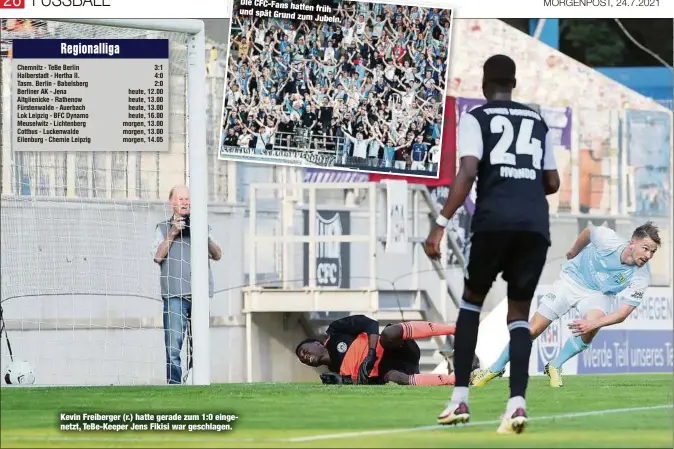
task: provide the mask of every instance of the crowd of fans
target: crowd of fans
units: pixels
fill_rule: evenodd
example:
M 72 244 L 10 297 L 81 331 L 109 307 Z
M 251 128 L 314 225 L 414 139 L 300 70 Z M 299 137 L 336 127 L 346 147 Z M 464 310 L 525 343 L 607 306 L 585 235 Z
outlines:
M 346 1 L 339 4 L 333 12 L 340 19 L 338 24 L 240 16 L 235 5 L 233 28 L 231 34 L 223 128 L 223 145 L 249 147 L 260 153 L 267 149 L 334 153 L 338 164 L 436 172 L 439 161 L 450 27 L 450 10 Z

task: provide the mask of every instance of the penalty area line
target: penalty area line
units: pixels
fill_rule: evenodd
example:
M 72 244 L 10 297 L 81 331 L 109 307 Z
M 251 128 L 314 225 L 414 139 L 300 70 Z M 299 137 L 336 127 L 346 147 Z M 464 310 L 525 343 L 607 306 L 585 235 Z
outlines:
M 444 429 L 452 428 L 454 426 L 440 425 L 425 426 L 405 428 L 399 428 L 364 431 L 315 435 L 300 437 L 296 437 L 279 440 L 285 442 L 307 442 L 336 439 L 351 438 L 368 436 L 387 435 L 399 433 L 404 433 Z M 667 409 L 672 409 L 674 405 L 667 405 L 636 407 L 599 410 L 592 411 L 567 413 L 534 417 L 529 418 L 529 422 L 579 418 L 586 417 L 635 412 L 660 410 Z M 459 426 L 459 428 L 466 427 L 473 427 L 489 425 L 496 425 L 500 424 L 501 420 L 495 420 L 471 422 Z

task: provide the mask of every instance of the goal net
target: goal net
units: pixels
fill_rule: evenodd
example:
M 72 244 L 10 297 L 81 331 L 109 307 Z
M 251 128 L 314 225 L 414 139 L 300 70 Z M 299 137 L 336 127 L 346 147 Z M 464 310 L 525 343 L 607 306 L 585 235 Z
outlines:
M 171 186 L 188 183 L 188 48 L 190 34 L 142 29 L 57 21 L 2 19 L 1 139 L 2 145 L 1 283 L 2 313 L 6 332 L 2 336 L 2 370 L 11 362 L 6 339 L 11 343 L 14 360 L 27 360 L 36 371 L 36 384 L 106 385 L 115 384 L 166 384 L 166 362 L 158 267 L 153 261 L 153 243 L 156 224 L 170 218 L 172 212 L 166 203 Z M 164 119 L 169 121 L 170 152 L 21 152 L 11 149 L 11 56 L 12 40 L 21 38 L 81 38 L 166 39 L 170 40 L 169 102 Z M 216 155 L 222 102 L 222 87 L 206 82 L 207 110 L 218 111 L 207 117 L 209 154 Z M 204 65 L 213 56 L 208 44 L 204 52 Z M 187 363 L 185 343 L 182 348 L 183 367 Z M 212 77 L 223 76 L 213 69 Z

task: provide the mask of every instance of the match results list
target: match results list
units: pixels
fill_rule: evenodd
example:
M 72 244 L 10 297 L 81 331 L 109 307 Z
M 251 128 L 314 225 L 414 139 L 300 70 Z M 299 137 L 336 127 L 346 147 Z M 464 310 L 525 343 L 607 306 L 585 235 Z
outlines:
M 154 151 L 163 152 L 169 150 L 169 39 L 22 39 L 13 41 L 12 56 L 12 142 L 14 151 Z

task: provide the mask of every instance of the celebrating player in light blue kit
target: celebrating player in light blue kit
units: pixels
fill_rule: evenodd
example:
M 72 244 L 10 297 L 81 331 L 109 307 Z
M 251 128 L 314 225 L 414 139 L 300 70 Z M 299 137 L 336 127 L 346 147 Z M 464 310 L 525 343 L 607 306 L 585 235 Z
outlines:
M 545 366 L 545 373 L 550 377 L 550 387 L 562 387 L 561 367 L 565 362 L 586 349 L 601 328 L 622 322 L 639 306 L 650 281 L 650 273 L 648 263 L 661 243 L 657 228 L 651 221 L 635 229 L 629 242 L 605 226 L 590 226 L 581 232 L 572 248 L 567 255 L 568 262 L 563 266 L 559 279 L 553 284 L 552 291 L 543 297 L 542 301 L 530 324 L 531 335 L 534 340 L 545 331 L 552 322 L 560 318 L 572 308 L 577 309 L 583 319 L 575 321 L 569 325 L 575 335 L 566 341 L 559 355 Z M 471 386 L 483 386 L 496 377 L 501 377 L 509 360 L 509 348 L 507 345 L 497 361 L 488 368 L 475 370 L 471 376 Z M 618 300 L 617 310 L 611 312 L 612 299 L 617 296 Z

